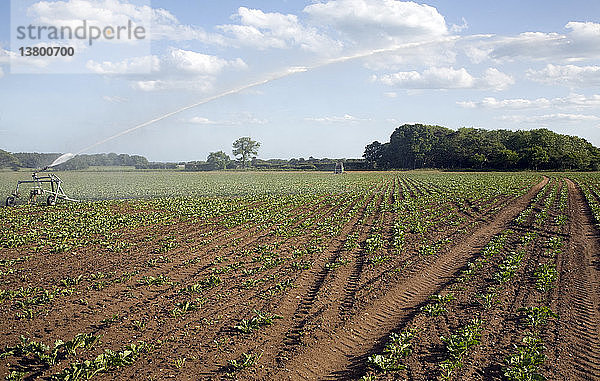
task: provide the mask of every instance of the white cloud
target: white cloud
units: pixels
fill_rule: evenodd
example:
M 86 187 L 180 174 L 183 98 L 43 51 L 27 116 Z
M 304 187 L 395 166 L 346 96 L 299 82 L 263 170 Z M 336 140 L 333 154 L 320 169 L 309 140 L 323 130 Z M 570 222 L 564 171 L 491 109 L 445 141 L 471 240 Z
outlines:
M 392 0 L 331 0 L 324 2 L 320 2 L 305 7 L 304 12 L 308 14 L 320 25 L 330 25 L 353 41 L 390 42 L 388 41 L 403 42 L 427 39 L 447 35 L 448 31 L 444 17 L 433 7 L 412 2 L 407 2 Z
M 474 42 L 468 41 L 462 48 L 465 54 L 473 63 L 477 64 L 481 63 L 490 58 L 490 55 L 494 48 L 483 42 L 482 44 L 482 40 L 486 40 L 494 36 L 485 35 L 475 36 L 478 41 Z
M 129 101 L 128 99 L 123 97 L 117 96 L 103 96 L 102 99 L 110 103 L 125 103 Z
M 349 114 L 345 114 L 342 116 L 337 116 L 315 117 L 308 117 L 304 119 L 307 121 L 322 123 L 356 123 L 369 120 L 370 119 L 364 119 L 353 116 Z
M 189 122 L 193 124 L 199 124 L 203 125 L 216 124 L 216 122 L 210 120 L 210 119 L 202 117 L 194 117 L 190 119 Z
M 150 28 L 152 39 L 185 40 L 197 40 L 208 43 L 223 44 L 223 39 L 220 35 L 206 33 L 203 29 L 188 25 L 182 25 L 175 16 L 165 9 L 159 9 L 131 4 L 124 0 L 99 0 L 95 1 L 85 0 L 67 0 L 63 1 L 39 1 L 28 8 L 28 15 L 34 18 L 35 22 L 42 25 L 65 26 L 75 27 L 81 25 L 82 20 L 86 20 L 89 25 L 103 26 L 110 25 L 127 25 L 128 20 L 132 20 L 136 25 L 140 25 Z
M 395 92 L 385 92 L 384 95 L 385 97 L 390 98 L 395 98 L 397 97 L 397 93 Z
M 404 47 L 399 47 L 388 53 L 380 53 L 366 58 L 365 67 L 375 71 L 380 71 L 401 70 L 402 68 L 414 66 L 451 66 L 456 62 L 457 54 L 455 47 L 457 37 L 446 37 L 448 38 L 438 39 L 431 41 L 416 43 L 409 43 Z
M 4 75 L 4 72 L 2 67 L 0 67 L 0 77 L 1 79 Z
M 573 38 L 576 42 L 589 41 L 598 41 L 600 38 L 600 24 L 592 22 L 568 22 L 565 27 L 571 30 L 571 34 Z
M 214 56 L 181 49 L 172 48 L 169 51 L 165 59 L 172 67 L 179 71 L 195 74 L 208 75 L 215 75 L 219 73 L 225 68 L 229 67 L 237 69 L 244 69 L 248 67 L 243 60 L 239 58 L 230 61 Z
M 270 121 L 267 119 L 261 118 L 253 114 L 248 112 L 243 112 L 245 113 L 240 113 L 237 115 L 237 119 L 233 122 L 242 125 L 251 124 L 258 125 L 263 125 L 268 123 Z
M 263 125 L 269 122 L 267 119 L 262 119 L 251 113 L 247 112 L 241 112 L 232 116 L 232 118 L 228 120 L 215 121 L 204 117 L 194 117 L 188 120 L 189 123 L 201 125 L 209 125 L 232 126 L 255 125 Z
M 552 100 L 553 105 L 557 106 L 570 107 L 582 108 L 591 107 L 600 107 L 600 95 L 596 94 L 595 95 L 587 96 L 579 94 L 570 94 L 569 96 L 562 98 L 556 98 Z
M 469 27 L 467 20 L 463 17 L 462 18 L 462 23 L 461 25 L 453 24 L 452 25 L 450 29 L 451 32 L 455 33 L 459 33 L 463 31 L 468 29 Z
M 598 47 L 600 43 L 600 24 L 591 22 L 569 22 L 564 26 L 568 30 L 566 34 L 557 33 L 527 32 L 514 36 L 497 36 L 493 35 L 477 36 L 472 36 L 470 41 L 464 46 L 465 53 L 476 63 L 489 59 L 504 61 L 513 61 L 519 59 L 542 61 L 551 60 L 558 61 L 573 62 L 585 60 L 596 59 L 600 57 L 600 51 Z
M 439 89 L 469 88 L 474 86 L 475 80 L 464 68 L 456 70 L 452 68 L 430 68 L 420 73 L 416 71 L 404 72 L 399 72 L 392 74 L 383 75 L 378 78 L 375 76 L 372 78 L 386 85 L 404 88 Z
M 421 73 L 416 71 L 404 72 L 400 72 L 378 76 L 373 75 L 372 79 L 380 82 L 386 85 L 410 89 L 453 89 L 486 88 L 496 90 L 503 90 L 515 82 L 511 77 L 501 72 L 494 68 L 488 68 L 481 78 L 475 78 L 464 68 L 458 69 L 433 67 L 425 70 Z
M 118 62 L 105 61 L 101 62 L 96 62 L 90 59 L 86 64 L 86 68 L 93 73 L 105 75 L 124 75 L 131 74 L 148 73 L 160 70 L 160 61 L 158 57 L 154 56 L 145 56 L 143 57 L 138 57 L 128 58 Z
M 516 37 L 502 37 L 490 53 L 491 58 L 499 59 L 504 58 L 514 59 L 521 57 L 526 57 L 529 59 L 534 59 L 543 60 L 560 54 L 561 50 L 568 44 L 568 39 L 566 36 L 556 33 L 527 32 L 521 34 Z
M 211 77 L 198 77 L 193 79 L 163 79 L 141 80 L 133 82 L 131 86 L 135 89 L 147 92 L 174 90 L 188 90 L 206 93 L 212 90 L 215 79 Z
M 285 40 L 274 36 L 267 36 L 257 28 L 252 26 L 236 25 L 227 24 L 218 27 L 226 33 L 231 35 L 234 39 L 232 44 L 237 45 L 242 45 L 255 47 L 259 49 L 276 48 L 287 48 L 288 46 Z
M 67 0 L 65 1 L 40 1 L 30 6 L 27 11 L 28 16 L 34 17 L 34 21 L 39 24 L 59 26 L 71 26 L 73 27 L 81 25 L 82 20 L 86 20 L 90 24 L 95 25 L 99 24 L 104 25 L 126 25 L 129 19 L 135 22 L 140 22 L 148 19 L 150 9 L 146 6 L 141 7 L 118 0 L 91 1 L 87 0 Z
M 151 31 L 153 39 L 160 39 L 178 41 L 198 41 L 210 44 L 221 45 L 225 45 L 225 39 L 221 35 L 213 33 L 208 33 L 200 27 L 181 24 L 175 16 L 168 11 L 163 9 L 152 9 L 152 24 Z
M 600 95 L 587 96 L 578 94 L 571 94 L 566 97 L 561 97 L 550 99 L 545 98 L 529 99 L 520 98 L 499 100 L 493 97 L 487 97 L 478 102 L 470 101 L 456 102 L 460 106 L 466 108 L 499 109 L 536 109 L 553 107 L 558 108 L 578 108 L 576 109 L 595 107 L 600 107 Z
M 547 107 L 551 104 L 549 100 L 545 98 L 539 98 L 534 100 L 522 99 L 512 99 L 498 100 L 493 97 L 485 97 L 482 101 L 478 102 L 471 101 L 457 102 L 457 104 L 465 108 L 474 108 L 497 109 L 516 109 L 539 108 Z
M 177 87 L 175 83 L 168 83 L 164 81 L 158 80 L 143 80 L 141 81 L 137 81 L 133 83 L 133 87 L 139 90 L 148 92 L 153 91 L 165 90 Z
M 171 47 L 162 57 L 154 56 L 137 57 L 116 62 L 107 61 L 103 62 L 89 61 L 86 66 L 91 72 L 106 75 L 119 75 L 135 80 L 133 88 L 144 91 L 155 91 L 177 89 L 185 89 L 204 92 L 211 91 L 218 75 L 227 69 L 234 70 L 243 70 L 247 68 L 246 63 L 240 58 L 228 60 L 219 57 Z M 142 69 L 150 69 L 151 78 L 140 79 L 139 76 L 131 76 L 135 74 L 143 73 Z
M 545 124 L 557 122 L 580 122 L 599 121 L 600 117 L 593 115 L 576 114 L 564 113 L 552 113 L 554 114 L 549 114 L 533 116 L 517 115 L 513 115 L 503 116 L 499 118 L 500 120 L 518 123 L 538 123 Z
M 501 72 L 495 68 L 487 68 L 480 82 L 482 87 L 488 87 L 495 90 L 504 90 L 514 84 L 514 80 L 511 76 Z
M 556 84 L 560 84 L 572 87 L 587 87 L 600 85 L 600 66 L 587 66 L 565 65 L 558 65 L 548 64 L 543 70 L 535 70 L 531 69 L 527 71 L 527 77 L 532 80 L 541 83 L 554 85 Z
M 357 50 L 372 49 L 411 42 L 436 41 L 447 38 L 449 34 L 444 18 L 434 7 L 396 0 L 333 0 L 314 3 L 304 8 L 303 13 L 308 19 L 293 14 L 271 13 L 241 6 L 231 18 L 237 22 L 216 27 L 223 33 L 226 44 L 238 47 L 248 46 L 262 50 L 271 48 L 286 49 L 295 47 L 327 55 L 338 52 L 343 48 Z M 405 57 L 411 55 L 423 58 L 432 56 L 431 46 L 422 48 L 419 52 L 406 51 Z M 454 54 L 445 50 L 438 55 L 449 54 L 454 61 Z M 432 64 L 441 62 L 432 58 Z M 466 28 L 466 22 L 461 26 L 455 28 Z M 399 53 L 395 60 L 401 60 Z
M 473 109 L 478 107 L 478 103 L 473 101 L 458 101 L 457 104 L 458 105 L 464 108 L 469 108 Z
M 241 24 L 229 24 L 217 26 L 221 31 L 230 36 L 230 44 L 237 46 L 248 46 L 260 49 L 275 48 L 283 49 L 293 47 L 297 47 L 310 51 L 320 51 L 340 48 L 339 44 L 318 32 L 316 28 L 302 25 L 295 14 L 266 13 L 258 9 L 251 9 L 241 6 L 233 17 Z

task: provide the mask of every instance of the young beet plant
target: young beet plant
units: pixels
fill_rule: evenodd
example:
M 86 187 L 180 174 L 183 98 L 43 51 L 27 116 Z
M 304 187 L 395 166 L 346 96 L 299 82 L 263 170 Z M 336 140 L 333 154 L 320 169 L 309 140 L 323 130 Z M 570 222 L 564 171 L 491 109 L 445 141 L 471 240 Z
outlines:
M 443 337 L 439 338 L 446 344 L 446 349 L 448 356 L 440 365 L 442 371 L 441 378 L 449 381 L 457 369 L 462 367 L 462 362 L 464 357 L 471 348 L 480 344 L 480 339 L 483 321 L 481 319 L 475 318 L 469 324 L 458 330 L 458 332 L 447 337 Z
M 556 269 L 556 265 L 552 263 L 546 263 L 540 265 L 535 273 L 536 283 L 536 287 L 539 291 L 544 292 L 548 291 L 554 287 L 554 283 L 558 276 L 558 273 Z
M 446 305 L 451 301 L 455 300 L 454 293 L 449 293 L 444 296 L 437 294 L 430 296 L 429 299 L 433 301 L 420 309 L 430 316 L 440 316 L 446 312 Z
M 491 308 L 496 302 L 495 298 L 496 294 L 492 288 L 488 293 L 476 295 L 478 303 L 487 310 Z
M 495 281 L 496 279 L 500 284 L 508 282 L 514 275 L 520 267 L 523 259 L 525 255 L 525 251 L 521 251 L 517 252 L 511 252 L 502 263 L 498 266 L 499 270 L 494 276 Z
M 412 354 L 412 346 L 411 341 L 414 337 L 416 330 L 414 329 L 409 329 L 398 333 L 391 334 L 382 354 L 376 354 L 369 357 L 367 363 L 368 366 L 377 372 L 387 372 L 405 369 L 406 367 L 401 361 Z
M 515 346 L 516 352 L 509 356 L 505 361 L 506 365 L 503 369 L 504 376 L 510 381 L 543 381 L 547 379 L 539 372 L 539 368 L 547 358 L 543 352 L 545 349 L 540 339 L 528 334 L 522 341 L 522 345 Z
M 143 341 L 136 344 L 130 344 L 124 347 L 121 351 L 115 352 L 111 350 L 107 349 L 93 360 L 88 360 L 81 362 L 73 363 L 61 372 L 50 377 L 54 381 L 88 380 L 98 374 L 105 373 L 115 369 L 130 365 L 139 357 L 141 353 L 147 351 L 147 346 Z
M 550 319 L 558 318 L 558 315 L 552 311 L 549 307 L 545 306 L 540 307 L 532 307 L 520 308 L 518 312 L 525 312 L 525 318 L 527 325 L 528 325 L 535 329 L 536 328 L 543 325 L 546 325 Z
M 229 360 L 228 364 L 231 371 L 238 371 L 247 368 L 252 367 L 259 361 L 262 356 L 262 353 L 258 354 L 247 353 L 243 353 L 238 359 Z
M 185 301 L 176 303 L 176 304 L 173 310 L 171 310 L 171 315 L 174 317 L 182 316 L 190 312 L 200 309 L 202 305 L 206 302 L 206 298 L 200 298 L 195 299 L 194 301 Z
M 243 319 L 236 325 L 233 328 L 238 331 L 245 334 L 249 334 L 263 326 L 272 325 L 276 319 L 283 319 L 283 317 L 278 315 L 266 313 L 256 310 L 254 311 L 256 315 L 250 319 Z
M 99 343 L 100 336 L 91 334 L 78 334 L 68 341 L 57 340 L 52 347 L 40 342 L 33 341 L 21 336 L 21 343 L 12 347 L 6 347 L 0 355 L 0 358 L 9 357 L 18 357 L 18 364 L 27 364 L 32 367 L 21 368 L 17 370 L 13 370 L 10 375 L 10 379 L 20 379 L 29 373 L 38 369 L 40 365 L 46 368 L 50 367 L 56 364 L 60 361 L 69 357 L 76 356 L 79 348 L 89 350 Z
M 172 283 L 167 276 L 160 274 L 162 275 L 155 276 L 145 276 L 141 278 L 138 282 L 139 284 L 146 285 L 160 286 L 166 284 L 172 284 Z

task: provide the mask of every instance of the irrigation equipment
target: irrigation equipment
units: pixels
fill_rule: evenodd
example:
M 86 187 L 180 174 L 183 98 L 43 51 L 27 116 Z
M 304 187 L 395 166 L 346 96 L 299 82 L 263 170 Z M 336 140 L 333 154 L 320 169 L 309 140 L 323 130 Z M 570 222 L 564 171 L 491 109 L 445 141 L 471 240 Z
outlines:
M 63 163 L 73 158 L 76 155 L 69 153 L 66 154 L 62 155 L 51 164 L 37 171 L 32 174 L 32 180 L 22 180 L 18 181 L 15 190 L 6 200 L 6 206 L 15 206 L 21 197 L 20 189 L 22 184 L 30 184 L 34 185 L 29 190 L 29 194 L 28 203 L 36 202 L 38 197 L 41 197 L 45 194 L 47 194 L 46 203 L 50 206 L 54 206 L 58 200 L 63 200 L 75 202 L 80 201 L 67 196 L 62 187 L 63 182 L 55 173 L 49 173 L 44 176 L 39 176 L 37 172 L 42 172 L 46 171 L 50 168 Z
M 28 203 L 36 202 L 37 198 L 46 194 L 48 195 L 46 200 L 47 205 L 52 206 L 56 204 L 57 200 L 63 200 L 76 202 L 80 200 L 69 198 L 65 193 L 62 187 L 62 180 L 52 172 L 45 176 L 39 176 L 35 171 L 32 175 L 32 180 L 24 180 L 18 181 L 15 191 L 6 199 L 6 206 L 15 206 L 21 197 L 19 190 L 22 184 L 34 184 L 30 189 Z M 49 184 L 49 190 L 46 185 L 48 184 Z

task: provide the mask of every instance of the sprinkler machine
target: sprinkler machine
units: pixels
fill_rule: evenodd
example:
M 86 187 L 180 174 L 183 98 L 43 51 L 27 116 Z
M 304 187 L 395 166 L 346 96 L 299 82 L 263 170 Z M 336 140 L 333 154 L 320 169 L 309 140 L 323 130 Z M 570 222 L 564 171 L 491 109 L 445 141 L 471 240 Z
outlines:
M 53 173 L 49 173 L 44 176 L 39 176 L 37 172 L 43 172 L 51 168 L 67 161 L 74 157 L 76 155 L 70 153 L 62 155 L 51 164 L 43 168 L 36 171 L 32 174 L 32 180 L 24 180 L 18 181 L 15 191 L 6 199 L 6 206 L 15 206 L 21 197 L 19 189 L 22 184 L 34 184 L 30 189 L 28 203 L 36 202 L 37 198 L 45 194 L 49 194 L 46 200 L 48 206 L 54 206 L 59 199 L 73 202 L 77 202 L 80 200 L 72 199 L 66 195 L 62 187 L 62 181 L 58 176 Z

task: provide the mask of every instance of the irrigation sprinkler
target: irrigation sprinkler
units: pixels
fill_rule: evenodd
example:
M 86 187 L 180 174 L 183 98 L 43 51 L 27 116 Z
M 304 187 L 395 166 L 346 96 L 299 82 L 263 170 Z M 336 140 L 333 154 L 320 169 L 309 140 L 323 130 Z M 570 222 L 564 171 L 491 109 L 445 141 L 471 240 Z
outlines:
M 57 158 L 52 164 L 32 173 L 32 180 L 22 180 L 18 181 L 15 190 L 6 200 L 6 206 L 15 206 L 21 197 L 19 190 L 22 184 L 34 184 L 30 189 L 28 203 L 36 202 L 37 198 L 47 193 L 46 204 L 53 207 L 59 199 L 74 202 L 80 201 L 67 196 L 62 187 L 63 182 L 55 173 L 49 173 L 44 176 L 39 176 L 37 172 L 42 172 L 46 171 L 50 168 L 63 163 L 73 158 L 75 155 L 68 153 Z

